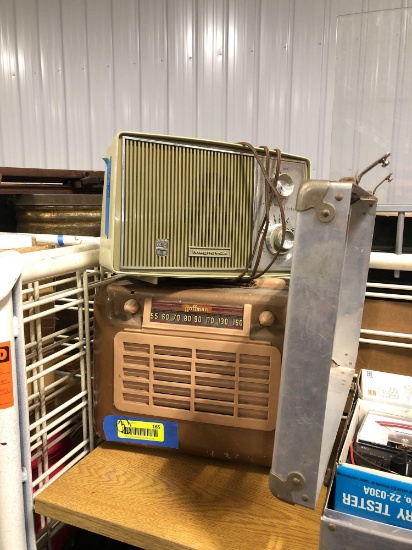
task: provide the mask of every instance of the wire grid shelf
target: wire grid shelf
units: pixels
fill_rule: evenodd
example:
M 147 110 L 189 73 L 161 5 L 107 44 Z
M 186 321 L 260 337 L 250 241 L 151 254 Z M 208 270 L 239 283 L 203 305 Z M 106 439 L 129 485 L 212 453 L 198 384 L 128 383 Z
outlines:
M 378 346 L 384 346 L 396 348 L 412 349 L 412 332 L 406 333 L 383 331 L 362 328 L 361 331 L 360 343 Z M 403 284 L 376 283 L 368 282 L 365 297 L 368 298 L 379 299 L 389 301 L 405 302 L 407 303 L 412 301 L 412 286 Z
M 94 446 L 92 380 L 93 308 L 94 297 L 98 287 L 104 284 L 108 274 L 96 267 L 31 282 L 25 285 L 22 292 L 25 333 L 25 350 L 26 354 L 32 473 L 33 498 L 92 450 Z M 366 297 L 411 301 L 412 286 L 368 283 Z M 362 329 L 362 336 L 372 336 L 372 338 L 361 338 L 360 342 L 376 345 L 411 347 L 412 334 L 382 333 Z M 65 525 L 60 522 L 36 515 L 37 549 L 52 548 L 52 540 Z M 403 294 L 387 294 L 388 290 L 398 290 Z M 379 336 L 386 336 L 385 340 L 380 341 Z
M 33 498 L 94 448 L 91 372 L 92 360 L 91 348 L 93 333 L 93 302 L 96 289 L 103 283 L 104 274 L 98 267 L 31 282 L 23 286 L 22 292 L 30 432 L 29 436 L 31 456 Z M 35 525 L 38 549 L 46 547 L 51 539 L 64 525 L 42 516 L 35 516 Z
M 359 342 L 362 344 L 408 349 L 412 349 L 412 333 L 382 331 L 362 328 Z M 365 294 L 365 298 L 379 299 L 391 301 L 408 302 L 412 302 L 412 286 L 404 284 L 371 282 L 368 281 Z M 398 256 L 403 254 L 404 226 L 406 213 L 412 213 L 412 205 L 378 205 L 377 212 L 396 212 L 397 216 L 397 230 L 395 238 L 395 251 Z M 408 254 L 409 260 L 408 272 L 412 271 L 411 258 Z M 395 269 L 394 274 L 396 278 L 399 277 L 400 271 Z

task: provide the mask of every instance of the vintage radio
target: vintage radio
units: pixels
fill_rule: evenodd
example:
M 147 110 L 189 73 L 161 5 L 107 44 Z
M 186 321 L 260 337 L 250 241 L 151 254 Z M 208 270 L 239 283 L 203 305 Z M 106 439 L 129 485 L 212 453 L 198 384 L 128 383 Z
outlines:
M 127 279 L 105 285 L 95 298 L 95 351 L 94 364 L 95 420 L 97 433 L 105 440 L 173 448 L 185 453 L 252 463 L 269 466 L 272 456 L 287 299 L 284 280 L 269 277 L 258 282 L 232 286 L 221 284 L 166 279 L 157 285 Z
M 253 148 L 247 144 L 236 144 L 166 136 L 122 132 L 117 135 L 108 150 L 101 228 L 100 264 L 113 272 L 136 275 L 218 278 L 229 278 L 254 275 L 267 269 L 268 273 L 289 271 L 293 252 L 296 196 L 300 186 L 310 175 L 310 165 L 307 159 L 272 150 L 265 156 L 265 148 Z

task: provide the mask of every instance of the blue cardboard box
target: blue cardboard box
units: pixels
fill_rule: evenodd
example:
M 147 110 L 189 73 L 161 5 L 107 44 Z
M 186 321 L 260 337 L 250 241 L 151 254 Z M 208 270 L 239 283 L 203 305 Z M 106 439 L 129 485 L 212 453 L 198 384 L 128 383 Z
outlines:
M 396 374 L 382 380 L 381 374 L 370 371 L 362 371 L 360 376 L 359 397 L 353 410 L 345 439 L 341 450 L 336 469 L 333 509 L 343 513 L 405 529 L 412 530 L 412 477 L 388 472 L 356 464 L 356 454 L 353 449 L 353 444 L 360 432 L 359 428 L 366 425 L 365 419 L 369 414 L 386 416 L 390 419 L 400 417 L 404 420 L 412 421 L 412 409 L 408 403 L 393 398 L 402 392 L 407 379 L 408 387 L 412 387 L 412 377 L 400 377 Z M 392 388 L 399 388 L 397 392 Z
M 412 529 L 412 478 L 391 474 L 349 464 L 339 464 L 336 471 L 335 510 L 345 513 L 403 528 Z

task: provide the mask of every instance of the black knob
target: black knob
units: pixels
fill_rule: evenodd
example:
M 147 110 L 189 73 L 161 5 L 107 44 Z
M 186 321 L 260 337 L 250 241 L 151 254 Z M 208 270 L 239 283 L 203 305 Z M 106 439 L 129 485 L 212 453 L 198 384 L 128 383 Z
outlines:
M 405 452 L 401 452 L 391 458 L 390 463 L 390 470 L 399 474 L 402 475 L 406 476 L 407 474 L 408 464 L 408 460 L 407 453 Z

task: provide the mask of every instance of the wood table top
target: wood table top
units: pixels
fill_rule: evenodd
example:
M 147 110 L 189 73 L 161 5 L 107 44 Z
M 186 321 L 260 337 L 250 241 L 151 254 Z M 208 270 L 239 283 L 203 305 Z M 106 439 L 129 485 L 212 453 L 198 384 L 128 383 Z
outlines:
M 281 502 L 272 496 L 268 487 L 268 469 L 177 454 L 145 448 L 104 443 L 74 466 L 35 498 L 36 513 L 149 550 L 195 549 L 200 550 L 239 550 L 243 549 L 264 550 L 313 550 L 318 548 L 321 512 L 327 490 L 323 488 L 315 511 Z

